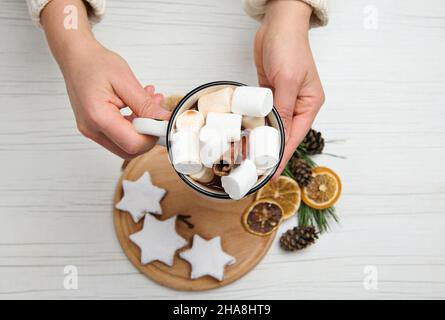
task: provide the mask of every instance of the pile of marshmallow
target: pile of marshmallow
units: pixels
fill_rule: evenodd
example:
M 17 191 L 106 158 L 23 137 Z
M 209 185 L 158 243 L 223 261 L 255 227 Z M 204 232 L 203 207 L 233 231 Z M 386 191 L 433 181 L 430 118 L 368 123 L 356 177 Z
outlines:
M 191 109 L 185 111 L 177 117 L 174 130 L 171 136 L 171 161 L 177 171 L 188 176 L 195 181 L 204 184 L 211 182 L 215 175 L 221 176 L 221 185 L 230 198 L 237 200 L 243 198 L 257 182 L 259 177 L 279 163 L 280 135 L 278 130 L 266 124 L 266 118 L 273 108 L 273 95 L 271 90 L 267 88 L 242 86 L 237 88 L 227 87 L 200 97 L 197 103 L 197 110 Z

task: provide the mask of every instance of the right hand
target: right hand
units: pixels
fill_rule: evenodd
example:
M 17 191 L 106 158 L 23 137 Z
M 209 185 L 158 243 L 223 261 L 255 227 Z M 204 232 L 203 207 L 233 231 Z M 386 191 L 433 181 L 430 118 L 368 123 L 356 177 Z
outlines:
M 70 101 L 75 115 L 78 128 L 82 134 L 98 143 L 119 156 L 126 159 L 132 158 L 149 150 L 155 145 L 157 137 L 141 135 L 136 132 L 128 118 L 122 116 L 119 110 L 127 106 L 133 110 L 133 117 L 145 117 L 166 120 L 170 118 L 170 113 L 162 108 L 163 98 L 162 94 L 155 94 L 153 86 L 149 86 L 144 89 L 137 80 L 126 62 L 118 55 L 104 48 L 93 36 L 87 14 L 87 8 L 82 0 L 59 0 L 49 2 L 41 14 L 41 22 L 46 34 L 49 46 L 63 73 Z M 68 5 L 77 7 L 78 21 L 77 28 L 66 28 L 64 10 Z
M 142 87 L 135 77 L 125 60 L 113 52 L 106 49 L 92 38 L 76 44 L 76 48 L 71 48 L 60 64 L 65 80 L 69 97 L 76 119 L 78 129 L 81 133 L 124 159 L 132 158 L 149 150 L 156 144 L 157 138 L 138 134 L 127 117 L 122 116 L 119 110 L 127 106 L 133 111 L 133 116 L 168 120 L 171 113 L 162 108 L 163 100 L 162 94 L 155 94 L 153 86 Z

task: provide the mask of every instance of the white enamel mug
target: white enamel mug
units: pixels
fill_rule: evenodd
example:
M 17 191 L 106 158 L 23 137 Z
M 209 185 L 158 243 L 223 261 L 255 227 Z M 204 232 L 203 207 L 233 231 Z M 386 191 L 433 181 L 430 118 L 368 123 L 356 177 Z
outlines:
M 188 93 L 184 97 L 178 104 L 173 111 L 169 121 L 165 121 L 153 119 L 141 118 L 137 118 L 133 120 L 133 125 L 138 133 L 145 134 L 159 137 L 158 144 L 165 146 L 167 148 L 171 163 L 171 141 L 174 130 L 177 117 L 185 111 L 190 109 L 197 103 L 198 99 L 202 96 L 226 87 L 232 87 L 245 86 L 245 84 L 231 81 L 216 81 L 199 86 Z M 217 190 L 206 186 L 175 170 L 180 178 L 189 186 L 200 194 L 217 199 L 230 199 L 229 195 L 222 190 Z M 279 163 L 283 156 L 285 143 L 284 138 L 284 127 L 275 106 L 267 117 L 270 125 L 278 130 L 280 135 L 280 140 Z M 255 192 L 265 185 L 271 179 L 278 167 L 278 165 L 266 170 L 246 195 L 246 196 Z

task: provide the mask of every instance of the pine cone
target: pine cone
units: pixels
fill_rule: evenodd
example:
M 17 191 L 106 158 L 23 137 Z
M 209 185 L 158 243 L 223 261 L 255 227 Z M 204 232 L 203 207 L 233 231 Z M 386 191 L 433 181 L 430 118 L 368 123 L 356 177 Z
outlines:
M 321 132 L 319 132 L 313 129 L 310 129 L 303 141 L 303 143 L 305 146 L 308 154 L 310 155 L 321 154 L 324 148 L 325 144 L 324 138 L 322 137 Z
M 280 245 L 284 250 L 289 251 L 294 251 L 306 248 L 308 246 L 314 243 L 317 238 L 318 240 L 318 234 L 313 226 L 306 226 L 304 227 L 295 227 L 286 231 L 287 232 L 283 233 L 280 239 Z
M 309 185 L 313 178 L 312 175 L 312 170 L 310 166 L 304 160 L 297 158 L 292 158 L 290 164 L 290 169 L 295 178 L 299 185 L 303 187 Z

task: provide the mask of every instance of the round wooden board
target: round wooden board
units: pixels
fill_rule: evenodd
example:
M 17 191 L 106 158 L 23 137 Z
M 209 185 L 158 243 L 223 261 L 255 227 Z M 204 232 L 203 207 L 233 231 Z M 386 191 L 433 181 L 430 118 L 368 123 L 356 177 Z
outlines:
M 177 232 L 191 243 L 192 235 L 196 233 L 207 239 L 221 235 L 223 250 L 236 258 L 236 263 L 225 268 L 225 279 L 221 282 L 208 276 L 193 280 L 190 279 L 191 267 L 187 262 L 179 257 L 177 251 L 174 264 L 171 268 L 160 262 L 156 261 L 144 266 L 140 263 L 140 249 L 129 240 L 129 235 L 138 231 L 142 228 L 142 220 L 136 225 L 128 213 L 115 209 L 113 211 L 116 233 L 122 247 L 129 260 L 144 274 L 159 284 L 179 290 L 190 291 L 208 290 L 226 285 L 240 278 L 255 267 L 267 252 L 273 240 L 275 233 L 267 237 L 258 237 L 247 232 L 243 227 L 241 221 L 242 214 L 247 206 L 252 203 L 254 196 L 238 201 L 208 199 L 189 188 L 177 175 L 169 162 L 166 149 L 158 146 L 149 152 L 131 161 L 125 169 L 118 183 L 114 198 L 114 205 L 123 197 L 122 180 L 137 180 L 146 170 L 151 174 L 153 184 L 166 189 L 167 193 L 161 203 L 163 214 L 159 219 L 163 220 L 178 214 L 191 215 L 188 220 L 195 226 L 191 229 L 182 221 L 178 220 L 176 224 Z

